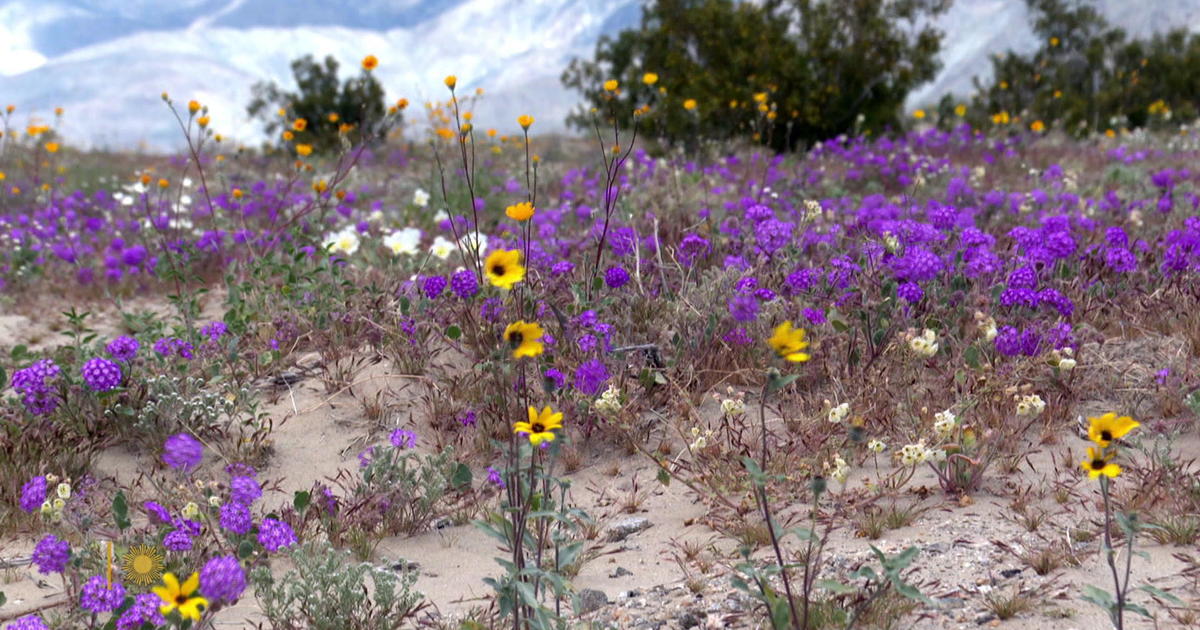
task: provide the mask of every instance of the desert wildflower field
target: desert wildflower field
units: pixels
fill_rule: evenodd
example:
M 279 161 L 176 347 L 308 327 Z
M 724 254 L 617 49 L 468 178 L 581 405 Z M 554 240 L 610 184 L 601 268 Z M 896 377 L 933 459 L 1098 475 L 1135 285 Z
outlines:
M 385 116 L 405 119 L 378 138 L 330 113 L 338 142 L 314 147 L 312 121 L 280 109 L 276 150 L 251 149 L 222 137 L 204 103 L 164 94 L 157 116 L 174 117 L 187 150 L 169 156 L 75 150 L 52 122 L 24 125 L 19 104 L 6 108 L 0 142 L 0 375 L 0 622 L 5 629 L 776 628 L 1182 628 L 1200 621 L 1200 501 L 1197 363 L 1200 339 L 1200 140 L 1192 127 L 1069 136 L 1028 121 L 982 128 L 920 111 L 910 128 L 886 135 L 840 136 L 788 154 L 737 141 L 655 146 L 652 123 L 623 129 L 597 110 L 593 137 L 539 136 L 536 110 L 515 120 L 518 133 L 499 134 L 471 115 L 475 97 L 447 76 L 441 103 L 394 102 Z M 617 95 L 624 87 L 614 78 L 597 89 Z M 752 98 L 773 119 L 769 94 Z

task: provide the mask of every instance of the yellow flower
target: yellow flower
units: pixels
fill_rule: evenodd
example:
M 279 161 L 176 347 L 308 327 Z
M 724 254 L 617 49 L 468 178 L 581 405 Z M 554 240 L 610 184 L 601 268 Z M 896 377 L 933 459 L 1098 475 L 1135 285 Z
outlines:
M 778 356 L 792 362 L 805 362 L 811 358 L 808 353 L 802 352 L 810 345 L 805 339 L 805 330 L 798 328 L 793 329 L 791 320 L 784 322 L 775 328 L 773 334 L 768 340 L 768 344 L 774 349 Z
M 339 114 L 335 113 L 329 113 L 327 116 L 328 121 L 332 123 L 338 122 L 340 118 Z
M 313 190 L 319 194 L 324 193 L 328 188 L 328 184 L 323 180 L 316 180 L 312 186 Z
M 48 142 L 44 145 L 47 152 L 52 153 L 56 153 L 59 149 L 59 144 L 56 142 Z
M 1045 126 L 1044 122 L 1040 120 L 1036 120 L 1030 125 L 1031 130 L 1035 133 L 1041 133 L 1045 130 Z
M 1105 131 L 1105 136 L 1109 138 L 1113 138 L 1116 136 L 1116 132 L 1112 129 L 1110 128 Z
M 1103 456 L 1103 451 L 1098 451 L 1093 447 L 1088 447 L 1087 455 L 1087 459 L 1081 462 L 1082 468 L 1087 471 L 1090 479 L 1095 479 L 1102 475 L 1114 478 L 1120 474 L 1121 470 L 1120 466 L 1112 462 L 1107 458 Z
M 1063 93 L 1061 90 L 1055 90 L 1053 93 L 1053 97 L 1054 99 L 1058 99 L 1062 97 Z
M 534 215 L 534 208 L 530 202 L 522 202 L 514 205 L 507 206 L 505 212 L 508 217 L 516 221 L 521 222 L 528 220 Z
M 1060 41 L 1058 37 L 1051 37 L 1049 41 L 1051 47 L 1056 47 L 1059 45 Z
M 343 122 L 339 127 L 339 133 L 344 134 L 348 133 L 353 130 L 354 127 L 353 124 Z
M 405 98 L 401 98 L 396 101 L 395 105 L 398 109 L 402 110 L 406 108 L 409 104 L 409 100 Z
M 168 188 L 170 184 L 169 180 L 168 180 L 164 178 L 160 178 L 158 181 L 158 186 L 163 189 Z
M 518 123 L 523 129 L 527 130 L 534 122 L 534 118 L 529 115 L 522 115 L 517 118 Z
M 619 85 L 618 81 L 614 79 L 611 79 L 604 82 L 603 86 L 604 90 L 610 92 L 614 92 L 618 89 Z
M 54 111 L 56 116 L 62 116 L 65 110 L 61 107 L 56 107 Z
M 294 135 L 292 131 L 286 130 L 282 133 L 282 137 L 284 141 L 290 141 L 294 139 Z
M 202 128 L 207 127 L 210 121 L 209 116 L 202 116 L 197 119 L 197 124 Z
M 153 546 L 143 545 L 134 545 L 123 555 L 122 564 L 122 571 L 126 580 L 142 586 L 148 586 L 159 580 L 163 573 L 163 555 L 161 551 Z
M 292 126 L 293 131 L 302 132 L 307 128 L 307 120 L 303 118 L 298 118 L 293 121 Z
M 538 446 L 545 442 L 555 441 L 556 436 L 553 430 L 562 428 L 563 413 L 559 412 L 554 412 L 550 406 L 545 406 L 540 413 L 531 405 L 528 409 L 528 422 L 514 422 L 514 433 L 527 435 L 532 446 Z
M 506 289 L 511 289 L 513 285 L 524 279 L 526 271 L 521 262 L 521 252 L 517 250 L 496 250 L 489 254 L 485 262 L 485 272 L 488 279 L 493 285 Z
M 277 115 L 280 117 L 285 117 L 286 115 L 286 110 L 281 107 L 277 109 Z
M 375 69 L 378 65 L 378 59 L 373 55 L 368 55 L 364 57 L 361 63 L 362 67 L 365 71 L 370 71 Z
M 195 100 L 191 100 L 188 104 L 189 113 L 194 114 L 201 109 L 201 104 Z
M 649 85 L 653 85 L 657 82 L 659 78 L 657 74 L 652 72 L 648 72 L 643 75 L 642 80 L 644 84 Z
M 449 75 L 444 78 L 444 83 L 449 89 L 454 90 L 457 82 L 456 75 Z
M 1089 417 L 1088 438 L 1102 448 L 1107 448 L 1113 440 L 1123 437 L 1130 431 L 1141 425 L 1127 415 L 1119 417 L 1114 413 L 1110 412 L 1099 417 Z
M 540 340 L 544 334 L 543 328 L 535 322 L 526 322 L 521 319 L 507 326 L 503 336 L 513 350 L 513 358 L 535 357 L 543 353 L 544 347 Z
M 307 156 L 311 154 L 313 150 L 312 146 L 308 144 L 297 144 L 295 147 L 297 154 L 301 156 Z
M 6 178 L 6 174 L 2 171 L 0 171 L 0 181 L 4 181 Z
M 691 99 L 689 98 L 684 101 L 682 106 L 685 110 L 690 111 L 695 110 L 697 106 L 697 103 L 695 99 Z
M 15 110 L 15 105 L 11 104 L 10 104 L 6 106 L 6 112 L 10 114 L 14 112 Z
M 192 596 L 199 586 L 199 574 L 195 572 L 181 585 L 173 573 L 166 573 L 163 577 L 164 586 L 154 587 L 153 592 L 159 596 L 163 603 L 160 607 L 160 612 L 165 615 L 177 609 L 183 618 L 199 621 L 203 610 L 209 603 L 205 598 L 198 596 Z
M 961 117 L 965 117 L 967 110 L 967 106 L 964 104 L 958 104 L 954 110 L 956 116 Z
M 242 198 L 244 194 L 242 190 L 238 188 L 234 188 L 232 191 L 232 196 L 236 199 L 240 199 Z
M 913 117 L 918 120 L 924 119 L 926 116 L 926 112 L 922 109 L 918 109 L 913 112 Z

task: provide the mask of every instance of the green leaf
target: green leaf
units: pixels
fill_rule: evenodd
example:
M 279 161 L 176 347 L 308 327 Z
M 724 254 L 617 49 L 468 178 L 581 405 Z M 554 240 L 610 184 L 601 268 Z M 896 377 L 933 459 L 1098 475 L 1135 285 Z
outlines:
M 131 526 L 131 522 L 128 516 L 128 504 L 123 491 L 119 490 L 114 497 L 112 503 L 112 512 L 115 523 L 119 530 L 123 531 Z
M 670 473 L 664 468 L 660 468 L 656 478 L 659 483 L 664 486 L 670 486 L 671 477 Z
M 469 467 L 466 464 L 458 463 L 455 469 L 451 481 L 451 486 L 455 489 L 463 488 L 468 486 L 472 483 L 473 475 Z
M 450 325 L 446 330 L 446 335 L 452 340 L 457 340 L 462 336 L 462 332 L 461 328 L 457 325 Z
M 247 558 L 254 553 L 254 545 L 248 540 L 244 540 L 239 544 L 237 552 L 238 558 L 243 559 Z
M 311 494 L 307 491 L 296 491 L 294 494 L 293 505 L 297 512 L 303 514 L 310 503 L 311 499 Z
M 1090 602 L 1110 612 L 1111 613 L 1115 607 L 1115 603 L 1111 595 L 1106 591 L 1098 588 L 1092 585 L 1084 585 L 1084 592 L 1082 599 Z
M 768 377 L 768 382 L 766 390 L 768 395 L 777 392 L 786 387 L 799 378 L 798 374 L 781 375 L 776 372 L 772 372 Z
M 7 600 L 5 593 L 2 591 L 0 591 L 0 607 L 4 606 Z
M 979 349 L 973 345 L 968 347 L 964 350 L 963 357 L 965 362 L 971 369 L 978 370 L 980 367 Z
M 1147 618 L 1154 618 L 1145 608 L 1140 605 L 1129 602 L 1125 602 L 1124 607 L 1127 611 L 1133 612 Z
M 1138 588 L 1154 596 L 1167 601 L 1173 604 L 1183 606 L 1184 602 L 1172 594 L 1149 584 L 1142 584 Z

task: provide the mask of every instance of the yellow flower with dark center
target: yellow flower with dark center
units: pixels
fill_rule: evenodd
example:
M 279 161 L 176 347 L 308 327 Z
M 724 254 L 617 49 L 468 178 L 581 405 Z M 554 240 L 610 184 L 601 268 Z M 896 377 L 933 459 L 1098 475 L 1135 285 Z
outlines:
M 778 356 L 792 362 L 806 362 L 812 357 L 803 351 L 810 345 L 805 339 L 805 330 L 798 328 L 793 329 L 791 320 L 784 322 L 775 328 L 773 334 L 768 340 L 768 344 L 774 349 Z
M 378 65 L 378 60 L 376 56 L 372 55 L 368 55 L 364 57 L 361 63 L 363 69 L 367 71 L 374 70 Z
M 148 586 L 158 581 L 163 575 L 164 563 L 163 553 L 155 547 L 146 545 L 134 545 L 122 556 L 122 571 L 127 581 L 143 586 Z
M 559 412 L 554 412 L 550 406 L 546 406 L 539 413 L 536 408 L 531 406 L 528 410 L 528 422 L 514 422 L 514 433 L 526 435 L 533 446 L 538 447 L 544 442 L 550 442 L 555 440 L 556 436 L 553 430 L 562 428 L 563 413 Z
M 485 273 L 490 283 L 495 286 L 510 290 L 514 284 L 523 280 L 526 272 L 525 268 L 521 263 L 521 252 L 517 250 L 495 250 L 487 257 L 485 263 Z
M 290 141 L 294 139 L 294 135 L 292 131 L 286 129 L 282 134 L 282 138 L 286 141 Z
M 160 597 L 163 603 L 160 607 L 160 611 L 164 616 L 177 609 L 183 618 L 199 622 L 203 610 L 208 606 L 209 602 L 204 597 L 192 596 L 199 586 L 199 574 L 195 572 L 181 585 L 175 575 L 167 572 L 163 577 L 164 586 L 154 587 L 153 592 Z
M 307 120 L 303 118 L 298 118 L 293 121 L 292 126 L 293 130 L 299 132 L 303 132 L 307 127 Z
M 1095 479 L 1102 475 L 1112 478 L 1116 478 L 1121 472 L 1121 468 L 1116 464 L 1111 462 L 1109 458 L 1103 456 L 1103 450 L 1098 451 L 1093 447 L 1088 447 L 1087 458 L 1081 462 L 1082 468 L 1087 471 L 1090 479 Z
M 514 358 L 535 357 L 543 353 L 544 347 L 540 340 L 544 334 L 543 328 L 535 322 L 526 322 L 521 319 L 507 326 L 503 336 L 512 349 Z
M 507 206 L 505 212 L 508 217 L 516 221 L 521 222 L 528 220 L 534 215 L 534 208 L 530 202 L 521 202 L 517 204 Z
M 1127 416 L 1118 417 L 1115 413 L 1110 412 L 1099 417 L 1091 417 L 1088 432 L 1089 439 L 1103 449 L 1108 447 L 1112 441 L 1122 437 L 1141 424 Z

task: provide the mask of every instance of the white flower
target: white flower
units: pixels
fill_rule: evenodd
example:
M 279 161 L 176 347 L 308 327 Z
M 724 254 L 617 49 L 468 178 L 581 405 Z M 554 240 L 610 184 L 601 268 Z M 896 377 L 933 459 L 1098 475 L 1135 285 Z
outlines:
M 61 499 L 65 500 L 70 498 L 72 489 L 70 483 L 59 483 L 56 489 L 56 495 Z
M 943 449 L 927 449 L 925 456 L 926 460 L 936 463 L 943 463 L 947 458 L 947 452 Z
M 849 414 L 850 410 L 849 404 L 844 402 L 828 410 L 827 419 L 830 423 L 839 424 L 841 423 L 846 419 Z
M 413 204 L 419 207 L 425 207 L 428 205 L 430 198 L 430 194 L 425 190 L 418 188 L 413 192 Z
M 222 503 L 220 498 L 216 496 L 211 496 L 208 500 L 210 506 L 215 507 L 219 507 Z
M 835 454 L 832 466 L 828 461 L 824 462 L 823 467 L 827 476 L 843 484 L 846 482 L 850 468 L 846 461 L 839 454 Z
M 184 518 L 191 519 L 195 519 L 199 513 L 199 506 L 194 502 L 189 502 L 181 509 L 181 514 Z
M 1044 411 L 1046 404 L 1037 394 L 1029 394 L 1021 397 L 1017 399 L 1016 412 L 1018 416 L 1038 416 Z
M 939 346 L 938 346 L 936 333 L 932 330 L 925 328 L 920 336 L 913 336 L 909 341 L 909 346 L 911 351 L 918 356 L 924 358 L 929 358 L 937 354 Z
M 610 385 L 593 404 L 594 408 L 600 413 L 608 415 L 613 415 L 621 410 L 620 392 L 617 387 Z
M 390 249 L 393 255 L 413 255 L 417 253 L 421 238 L 421 232 L 418 228 L 408 227 L 391 233 L 383 239 L 383 244 Z
M 482 257 L 486 251 L 488 246 L 488 237 L 484 234 L 471 231 L 463 235 L 459 242 L 459 246 L 466 251 L 475 251 L 478 255 Z
M 450 256 L 458 248 L 455 244 L 439 234 L 434 240 L 430 248 L 431 255 L 444 260 Z
M 886 448 L 886 444 L 882 441 L 877 439 L 872 439 L 868 441 L 867 446 L 868 450 L 878 454 L 883 452 Z
M 934 415 L 935 418 L 934 427 L 939 436 L 945 438 L 952 432 L 957 425 L 957 419 L 953 413 L 949 410 L 945 410 Z
M 900 243 L 897 237 L 892 233 L 888 231 L 884 231 L 882 237 L 885 248 L 889 253 L 896 254 L 900 247 Z
M 359 247 L 360 243 L 358 235 L 353 229 L 349 227 L 327 237 L 324 242 L 325 249 L 331 253 L 339 253 L 349 256 L 354 254 Z
M 745 411 L 745 406 L 743 401 L 739 399 L 728 398 L 722 400 L 720 404 L 723 414 L 727 416 L 735 416 L 742 415 Z
M 1061 370 L 1067 372 L 1071 371 L 1077 364 L 1075 359 L 1071 358 L 1062 358 L 1059 362 L 1057 367 Z
M 917 443 L 905 445 L 900 451 L 900 459 L 902 464 L 906 466 L 911 466 L 923 463 L 927 460 L 930 454 L 930 450 L 925 445 L 923 440 Z
M 714 433 L 714 431 L 710 429 L 702 431 L 699 427 L 694 427 L 690 430 L 693 440 L 689 446 L 692 451 L 704 449 L 707 445 L 707 441 Z
M 65 500 L 61 498 L 55 498 L 52 503 L 52 505 L 54 512 L 61 512 L 65 507 Z

